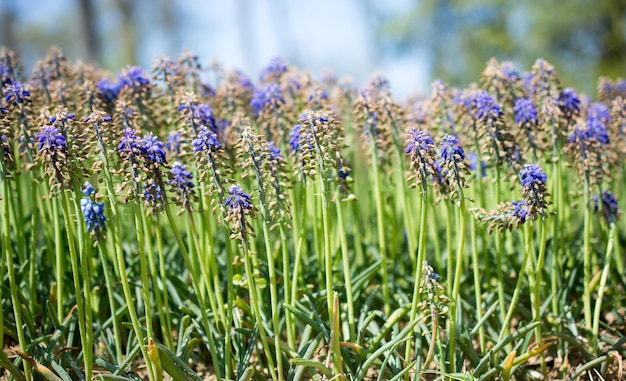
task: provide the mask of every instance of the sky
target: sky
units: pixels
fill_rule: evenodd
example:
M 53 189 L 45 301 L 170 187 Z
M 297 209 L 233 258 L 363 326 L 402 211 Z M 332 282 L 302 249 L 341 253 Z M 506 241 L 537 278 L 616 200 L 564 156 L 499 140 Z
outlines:
M 261 68 L 274 57 L 281 56 L 289 63 L 308 70 L 318 77 L 329 71 L 340 77 L 348 76 L 353 78 L 357 86 L 362 86 L 376 70 L 380 70 L 391 82 L 392 90 L 396 97 L 403 98 L 415 92 L 428 92 L 430 75 L 427 52 L 416 50 L 402 56 L 378 57 L 373 43 L 377 37 L 361 0 L 235 0 L 229 1 L 173 0 L 174 18 L 178 24 L 174 34 L 169 34 L 157 27 L 162 16 L 158 10 L 158 0 L 140 0 L 135 2 L 136 9 L 139 64 L 148 70 L 156 57 L 165 54 L 176 57 L 184 47 L 197 53 L 202 63 L 207 64 L 218 59 L 226 69 L 239 68 L 255 79 Z M 17 14 L 16 24 L 23 34 L 34 28 L 48 35 L 47 41 L 55 42 L 54 35 L 65 36 L 64 41 L 57 42 L 70 58 L 80 58 L 81 51 L 65 44 L 80 44 L 79 22 L 71 23 L 78 15 L 77 0 L 0 0 L 11 3 Z M 114 0 L 96 0 L 97 28 L 102 38 L 105 57 L 114 57 L 122 36 L 119 32 L 121 17 L 114 6 Z M 415 3 L 410 0 L 386 0 L 383 5 L 385 12 L 400 12 L 410 9 Z M 27 61 L 42 58 L 46 52 L 30 51 Z M 118 70 L 121 63 L 108 61 L 103 64 L 112 70 Z

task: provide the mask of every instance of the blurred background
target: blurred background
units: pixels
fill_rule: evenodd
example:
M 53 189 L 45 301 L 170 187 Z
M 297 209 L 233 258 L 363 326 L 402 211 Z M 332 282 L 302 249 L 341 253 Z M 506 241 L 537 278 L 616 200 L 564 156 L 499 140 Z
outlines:
M 194 51 L 205 65 L 216 59 L 228 69 L 240 68 L 256 79 L 259 70 L 274 57 L 281 56 L 289 63 L 309 70 L 318 77 L 330 70 L 338 76 L 351 76 L 360 87 L 376 69 L 390 79 L 394 95 L 404 97 L 415 92 L 428 93 L 430 81 L 438 77 L 453 85 L 465 86 L 476 80 L 490 57 L 514 61 L 520 71 L 528 70 L 537 57 L 544 58 L 556 66 L 564 84 L 594 94 L 598 75 L 614 78 L 626 76 L 626 0 L 297 0 L 212 0 L 0 0 L 0 43 L 19 53 L 28 72 L 36 60 L 43 58 L 49 45 L 58 45 L 71 60 L 81 59 L 115 72 L 128 64 L 138 64 L 149 70 L 156 57 L 165 54 L 175 59 L 185 47 Z

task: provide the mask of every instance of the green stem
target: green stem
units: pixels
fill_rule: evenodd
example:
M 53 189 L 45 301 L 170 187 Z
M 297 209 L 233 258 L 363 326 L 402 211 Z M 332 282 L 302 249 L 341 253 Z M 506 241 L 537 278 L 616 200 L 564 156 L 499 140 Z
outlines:
M 532 230 L 527 225 L 525 235 L 526 239 L 525 252 L 521 268 L 518 274 L 516 285 L 509 308 L 507 312 L 500 332 L 498 338 L 498 342 L 502 341 L 505 335 L 509 335 L 509 327 L 512 317 L 517 305 L 521 292 L 524 278 L 528 264 L 528 260 L 532 251 Z
M 172 347 L 171 330 L 168 326 L 168 322 L 166 318 L 166 310 L 164 304 L 166 290 L 165 285 L 165 278 L 162 279 L 163 288 L 160 288 L 158 279 L 161 273 L 157 269 L 157 268 L 153 246 L 150 241 L 146 246 L 149 272 L 154 292 L 154 298 L 156 305 L 156 309 L 158 317 L 159 326 L 161 327 L 161 332 L 166 346 L 171 349 Z M 158 225 L 158 216 L 157 219 L 157 225 L 156 229 L 152 229 L 152 221 L 142 214 L 142 223 L 145 236 L 153 236 L 153 231 L 156 233 L 157 245 L 163 246 L 159 243 L 161 236 L 161 231 Z M 163 257 L 162 254 L 159 250 L 159 258 Z
M 70 256 L 70 262 L 72 270 L 78 317 L 79 332 L 81 340 L 83 346 L 87 346 L 89 341 L 86 330 L 85 323 L 85 308 L 83 298 L 83 294 L 81 290 L 80 269 L 79 258 L 76 248 L 73 229 L 70 222 L 72 217 L 69 211 L 69 203 L 65 190 L 60 190 L 59 192 L 61 196 L 61 204 L 63 209 L 64 219 Z M 88 347 L 83 358 L 85 369 L 85 374 L 91 374 L 91 364 L 88 360 L 92 357 L 87 354 L 93 351 Z
M 495 235 L 496 245 L 496 264 L 497 284 L 498 298 L 500 305 L 500 321 L 505 321 L 505 313 L 506 309 L 505 305 L 504 288 L 504 283 L 502 265 L 502 256 L 503 252 L 502 243 L 502 233 L 497 232 Z M 496 206 L 500 204 L 501 198 L 501 175 L 500 168 L 498 165 L 496 168 L 496 191 L 495 198 Z
M 584 304 L 585 326 L 588 330 L 592 331 L 591 295 L 590 285 L 591 277 L 590 275 L 591 271 L 591 246 L 590 242 L 591 236 L 591 222 L 590 199 L 590 189 L 588 177 L 585 177 L 584 192 L 584 231 L 583 240 L 584 248 L 583 252 L 584 260 L 584 270 L 583 279 L 584 289 L 583 300 Z
M 200 307 L 201 317 L 209 347 L 209 351 L 213 362 L 216 379 L 221 379 L 221 369 L 216 345 L 210 327 L 206 310 L 206 306 L 201 294 L 200 283 L 195 272 L 190 271 L 193 286 L 197 296 Z M 192 266 L 191 257 L 185 246 L 177 227 L 168 203 L 165 203 L 164 208 L 169 224 L 178 246 L 182 254 L 185 264 L 189 269 Z
M 460 314 L 462 316 L 460 300 L 459 296 L 461 283 L 461 276 L 463 268 L 463 256 L 465 248 L 466 224 L 466 212 L 462 189 L 458 188 L 459 196 L 460 196 L 459 205 L 459 233 L 454 278 L 451 306 L 451 318 L 450 341 L 450 349 L 449 353 L 450 361 L 450 368 L 452 372 L 456 371 L 456 329 L 458 324 L 457 320 Z
M 533 312 L 533 317 L 535 321 L 539 322 L 535 330 L 537 344 L 538 346 L 542 345 L 541 311 L 541 298 L 542 276 L 543 268 L 545 259 L 547 235 L 547 225 L 545 219 L 542 218 L 541 224 L 539 226 L 541 230 L 540 234 L 539 253 L 535 274 L 535 278 L 533 290 L 532 306 Z M 542 370 L 545 377 L 547 378 L 547 371 L 545 361 L 545 357 L 542 353 L 541 358 Z
M 121 329 L 119 323 L 119 319 L 116 313 L 116 305 L 113 284 L 111 274 L 108 263 L 107 265 L 108 259 L 101 248 L 104 243 L 100 238 L 97 246 L 103 271 L 107 290 L 107 296 L 111 313 L 111 317 L 113 321 L 113 326 L 115 341 L 116 359 L 117 365 L 121 364 L 123 360 L 122 343 L 120 335 Z
M 373 137 L 370 137 L 370 154 L 372 161 L 372 174 L 374 182 L 374 190 L 377 214 L 377 225 L 379 249 L 382 263 L 381 265 L 382 273 L 382 282 L 384 305 L 384 312 L 387 317 L 390 313 L 390 300 L 389 285 L 387 263 L 387 252 L 385 232 L 385 224 L 383 200 L 379 169 L 378 156 L 376 147 L 376 143 Z M 421 264 L 418 262 L 417 267 L 421 269 Z
M 423 263 L 425 259 L 425 251 L 426 247 L 425 242 L 426 234 L 427 212 L 428 209 L 426 201 L 427 195 L 424 191 L 421 195 L 420 222 L 418 248 L 418 257 L 417 261 L 418 265 L 415 272 L 414 285 L 409 322 L 410 323 L 416 319 L 417 314 L 418 304 L 421 298 L 419 290 L 423 271 Z M 409 333 L 405 350 L 405 367 L 411 362 L 411 346 L 410 344 L 414 335 L 414 331 L 412 329 Z M 417 353 L 415 357 L 420 357 Z M 419 368 L 419 363 L 417 365 Z
M 339 189 L 337 189 L 338 198 L 336 203 L 337 207 L 337 214 L 339 234 L 342 256 L 344 275 L 344 280 L 346 289 L 346 293 L 348 312 L 348 323 L 350 335 L 350 342 L 356 338 L 356 331 L 354 317 L 355 316 L 354 309 L 352 287 L 350 268 L 351 268 L 350 263 L 349 250 L 345 228 L 345 223 L 344 219 L 342 201 L 339 194 Z
M 62 239 L 61 229 L 61 225 L 58 221 L 52 225 L 54 225 L 55 244 L 56 274 L 57 290 L 56 289 L 57 305 L 57 319 L 62 322 L 64 318 L 64 313 L 63 309 L 64 305 L 64 287 L 65 259 L 65 254 L 63 250 L 63 243 L 66 241 Z M 59 200 L 55 197 L 52 201 L 53 205 L 53 213 L 56 219 L 60 215 L 59 210 Z
M 247 241 L 242 238 L 241 241 L 242 252 L 244 259 L 244 265 L 248 284 L 250 301 L 261 339 L 263 349 L 267 356 L 268 367 L 272 380 L 276 380 L 277 376 L 273 361 L 267 340 L 267 337 L 263 323 L 260 309 L 257 297 L 258 297 L 258 293 L 251 265 L 250 254 L 247 247 Z M 280 348 L 276 348 L 276 352 L 280 352 Z
M 594 355 L 597 356 L 600 349 L 598 345 L 599 329 L 599 325 L 605 288 L 608 278 L 610 267 L 616 229 L 615 227 L 615 223 L 611 223 L 609 230 L 608 242 L 605 257 L 605 263 L 603 268 L 595 305 L 593 320 L 593 331 L 590 347 Z
M 21 352 L 26 353 L 27 343 L 25 338 L 21 315 L 21 311 L 18 293 L 18 285 L 16 281 L 15 270 L 13 259 L 14 255 L 11 239 L 10 229 L 9 204 L 9 189 L 7 180 L 3 178 L 3 190 L 4 196 L 3 200 L 4 224 L 4 249 L 3 251 L 6 255 L 6 263 L 8 274 L 10 290 L 14 314 L 15 324 L 18 337 L 18 342 Z M 29 365 L 24 361 L 24 372 L 26 380 L 31 380 L 31 371 Z

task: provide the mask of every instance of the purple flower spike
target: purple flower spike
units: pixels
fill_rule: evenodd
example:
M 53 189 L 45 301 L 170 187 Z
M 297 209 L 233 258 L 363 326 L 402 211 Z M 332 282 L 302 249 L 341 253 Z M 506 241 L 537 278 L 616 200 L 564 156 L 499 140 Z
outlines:
M 217 135 L 206 127 L 202 127 L 199 132 L 197 138 L 193 140 L 191 144 L 194 148 L 194 153 L 197 153 L 206 151 L 211 152 L 215 152 L 222 148 L 222 144 L 217 140 Z
M 253 207 L 251 203 L 251 196 L 243 191 L 240 185 L 232 185 L 229 190 L 229 195 L 223 204 L 230 209 L 247 210 L 251 210 Z
M 41 131 L 36 134 L 36 140 L 38 144 L 38 150 L 41 151 L 55 152 L 59 150 L 65 149 L 67 145 L 65 137 L 60 133 L 59 129 L 53 126 L 41 126 Z
M 516 100 L 514 108 L 515 116 L 515 122 L 518 124 L 537 124 L 538 120 L 537 111 L 533 104 L 531 100 L 527 98 L 520 98 Z
M 154 163 L 161 164 L 167 163 L 166 158 L 166 153 L 164 149 L 164 144 L 158 140 L 158 138 L 151 133 L 150 133 L 144 137 L 143 142 L 143 149 L 146 156 L 149 161 Z

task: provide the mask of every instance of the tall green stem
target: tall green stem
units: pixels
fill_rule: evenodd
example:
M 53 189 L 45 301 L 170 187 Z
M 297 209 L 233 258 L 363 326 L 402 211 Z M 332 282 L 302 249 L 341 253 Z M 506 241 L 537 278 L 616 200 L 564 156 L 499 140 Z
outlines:
M 427 211 L 428 209 L 426 201 L 427 195 L 423 189 L 423 193 L 420 195 L 421 201 L 418 249 L 418 256 L 417 261 L 418 265 L 415 272 L 414 284 L 409 322 L 413 322 L 416 318 L 417 314 L 418 304 L 420 300 L 420 286 L 423 270 L 423 263 L 425 259 L 425 251 L 426 247 L 425 243 L 426 233 Z M 411 329 L 405 350 L 405 366 L 410 363 L 411 347 L 410 342 L 411 344 L 414 333 Z M 415 366 L 420 367 L 419 363 Z
M 374 191 L 377 214 L 377 225 L 379 249 L 382 263 L 381 267 L 382 271 L 382 282 L 384 305 L 384 313 L 389 316 L 390 312 L 390 299 L 387 260 L 387 243 L 385 235 L 385 224 L 383 200 L 379 169 L 378 156 L 375 139 L 370 136 L 370 154 L 372 161 L 372 173 L 374 184 Z M 421 264 L 418 262 L 417 267 L 421 269 Z
M 15 324 L 18 337 L 18 342 L 21 352 L 26 353 L 27 344 L 22 323 L 21 311 L 18 293 L 18 285 L 16 281 L 14 262 L 13 260 L 14 256 L 13 248 L 11 240 L 10 228 L 9 203 L 9 189 L 7 180 L 3 178 L 3 192 L 4 196 L 3 200 L 4 228 L 4 252 L 6 256 L 6 263 L 8 274 L 10 290 L 14 314 Z M 27 380 L 31 380 L 31 371 L 29 365 L 24 361 L 24 372 Z
M 590 282 L 591 264 L 591 245 L 590 241 L 591 237 L 591 228 L 590 189 L 588 177 L 585 177 L 584 192 L 584 225 L 583 242 L 584 248 L 583 252 L 584 260 L 584 270 L 583 279 L 584 289 L 583 300 L 584 304 L 585 326 L 588 330 L 592 330 L 591 296 Z
M 600 349 L 598 345 L 599 325 L 604 293 L 608 278 L 610 267 L 616 229 L 615 227 L 615 223 L 611 223 L 609 230 L 607 247 L 605 255 L 605 261 L 598 290 L 597 299 L 595 305 L 593 320 L 593 328 L 590 346 L 592 353 L 597 356 Z
M 452 297 L 451 314 L 450 345 L 450 350 L 449 354 L 450 360 L 450 370 L 454 372 L 456 369 L 456 330 L 458 323 L 457 318 L 462 314 L 460 311 L 461 307 L 459 298 L 461 282 L 461 277 L 463 265 L 463 256 L 465 248 L 466 224 L 466 218 L 465 199 L 464 201 L 462 190 L 458 189 L 460 197 L 459 204 L 459 212 L 458 239 L 457 250 Z

